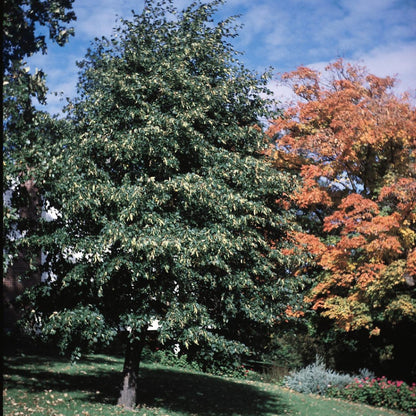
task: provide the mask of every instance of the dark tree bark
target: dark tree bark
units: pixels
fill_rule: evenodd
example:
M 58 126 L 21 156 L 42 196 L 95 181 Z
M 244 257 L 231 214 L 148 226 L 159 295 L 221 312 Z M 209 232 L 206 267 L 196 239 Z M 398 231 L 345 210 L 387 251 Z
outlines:
M 126 348 L 125 359 L 123 370 L 123 374 L 122 383 L 120 391 L 120 396 L 118 400 L 118 405 L 122 406 L 129 409 L 133 409 L 137 405 L 138 399 L 138 382 L 139 368 L 143 344 L 140 340 L 134 339 L 128 341 Z

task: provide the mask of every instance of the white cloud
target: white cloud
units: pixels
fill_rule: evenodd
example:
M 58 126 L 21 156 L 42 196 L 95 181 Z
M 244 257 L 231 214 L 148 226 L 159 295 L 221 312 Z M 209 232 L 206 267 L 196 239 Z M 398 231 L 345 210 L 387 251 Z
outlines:
M 397 91 L 402 92 L 409 90 L 416 91 L 416 41 L 394 45 L 382 46 L 373 49 L 361 56 L 357 57 L 358 59 L 363 61 L 364 65 L 373 73 L 378 76 L 397 76 L 399 83 L 397 86 Z
M 272 80 L 267 85 L 269 89 L 273 94 L 273 96 L 278 103 L 279 107 L 287 108 L 292 105 L 297 101 L 298 101 L 298 97 L 289 86 L 284 85 L 276 80 Z
M 258 2 L 252 2 L 242 20 L 247 24 L 242 32 L 243 46 L 248 51 L 247 56 L 253 56 L 279 69 L 288 70 L 294 69 L 299 65 L 323 60 L 328 62 L 341 56 L 348 60 L 358 56 L 365 56 L 373 50 L 396 44 L 402 44 L 415 39 L 416 3 L 400 0 L 344 0 L 337 2 L 326 0 L 292 0 L 278 3 L 274 0 L 262 0 Z
M 377 76 L 382 77 L 390 76 L 397 78 L 397 83 L 394 91 L 398 94 L 409 91 L 414 103 L 416 98 L 416 41 L 410 43 L 390 46 L 386 46 L 375 48 L 367 53 L 358 55 L 353 59 L 345 59 L 352 64 L 358 64 L 366 67 L 369 72 Z M 291 89 L 275 80 L 270 82 L 268 86 L 270 90 L 274 92 L 276 99 L 286 106 L 296 101 L 297 97 L 293 93 Z M 323 74 L 329 62 L 325 61 L 308 63 L 307 66 L 322 73 Z
M 117 26 L 116 19 L 119 17 L 127 18 L 131 17 L 131 11 L 133 8 L 137 14 L 143 9 L 143 1 L 119 0 L 121 1 L 105 0 L 98 2 L 91 0 L 76 0 L 74 4 L 74 9 L 77 16 L 76 32 L 76 36 L 87 38 L 91 40 L 96 37 L 107 36 L 111 35 L 113 28 Z
M 341 0 L 340 3 L 343 8 L 348 11 L 349 14 L 357 16 L 362 16 L 366 17 L 382 12 L 389 10 L 398 4 L 397 0 L 368 0 L 364 1 L 358 0 Z

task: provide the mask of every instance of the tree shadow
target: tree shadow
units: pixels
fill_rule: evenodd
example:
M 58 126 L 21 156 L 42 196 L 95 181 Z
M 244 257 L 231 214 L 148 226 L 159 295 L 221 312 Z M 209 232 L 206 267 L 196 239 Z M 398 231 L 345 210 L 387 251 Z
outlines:
M 179 411 L 194 415 L 206 416 L 211 415 L 223 416 L 240 415 L 248 416 L 278 414 L 288 411 L 288 407 L 276 394 L 272 394 L 260 389 L 254 385 L 212 376 L 200 374 L 180 372 L 173 369 L 143 369 L 141 373 L 141 390 L 140 401 L 142 406 L 155 407 L 160 406 L 173 411 Z
M 272 414 L 283 414 L 289 411 L 288 405 L 276 394 L 269 393 L 253 385 L 217 377 L 191 372 L 186 372 L 168 368 L 154 368 L 144 365 L 140 371 L 140 377 L 139 406 L 149 408 L 162 408 L 167 412 L 171 411 L 180 412 L 194 416 L 198 415 L 203 416 L 215 415 L 220 416 L 264 416 Z M 59 359 L 60 370 L 52 371 L 57 363 L 56 357 L 45 357 L 31 356 L 4 360 L 4 374 L 11 376 L 4 380 L 8 388 L 25 388 L 34 393 L 49 390 L 60 392 L 83 392 L 82 400 L 116 405 L 119 392 L 120 370 L 117 360 L 98 358 L 101 364 L 106 364 L 105 369 L 94 365 L 94 360 L 90 359 L 85 371 L 78 371 L 73 374 L 63 368 Z M 50 362 L 51 370 L 45 368 Z M 115 369 L 111 370 L 111 365 L 117 365 Z
M 94 402 L 111 403 L 115 403 L 118 392 L 119 363 L 112 360 L 106 360 L 100 357 L 95 361 L 91 358 L 86 357 L 82 361 L 83 366 L 72 366 L 68 358 L 60 357 L 53 355 L 44 354 L 42 355 L 22 355 L 11 357 L 5 357 L 3 363 L 3 373 L 5 375 L 5 385 L 9 388 L 25 388 L 34 393 L 46 391 L 50 390 L 58 392 L 70 392 L 81 391 L 88 401 Z M 110 369 L 112 364 L 115 369 Z M 105 369 L 100 367 L 106 365 Z

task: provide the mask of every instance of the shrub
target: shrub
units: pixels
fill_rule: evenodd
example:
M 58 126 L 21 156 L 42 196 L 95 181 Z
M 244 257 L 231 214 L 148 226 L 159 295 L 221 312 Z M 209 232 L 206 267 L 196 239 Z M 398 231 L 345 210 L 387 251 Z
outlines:
M 389 408 L 404 411 L 412 414 L 416 414 L 416 384 L 414 383 L 410 386 L 402 381 L 389 381 L 386 377 L 376 378 L 365 377 L 364 379 L 360 378 L 355 378 L 353 382 L 349 384 L 344 388 L 336 387 L 332 387 L 327 391 L 328 396 L 340 398 L 352 401 L 360 402 L 379 407 L 383 406 Z
M 365 380 L 364 379 L 376 378 L 375 373 L 370 370 L 366 368 L 361 368 L 363 369 L 359 369 L 359 372 L 357 378 Z
M 148 348 L 143 349 L 142 357 L 143 361 L 160 364 L 166 366 L 180 368 L 186 370 L 200 371 L 209 374 L 241 379 L 246 379 L 254 381 L 264 381 L 264 377 L 252 369 L 250 365 L 246 365 L 236 362 L 232 362 L 224 366 L 220 361 L 216 366 L 211 366 L 207 367 L 205 363 L 198 362 L 193 358 L 186 354 L 176 353 L 172 350 L 166 349 L 167 350 L 156 348 L 156 351 L 152 351 Z
M 157 350 L 150 356 L 150 361 L 161 364 L 162 365 L 175 367 L 180 368 L 187 370 L 195 370 L 199 372 L 200 368 L 197 363 L 189 361 L 186 354 L 176 354 L 172 351 L 166 350 Z
M 345 374 L 341 374 L 327 368 L 321 359 L 317 358 L 316 362 L 298 371 L 292 372 L 284 378 L 284 386 L 301 393 L 309 393 L 325 395 L 329 387 L 335 386 L 340 388 L 344 387 L 353 381 L 353 377 Z

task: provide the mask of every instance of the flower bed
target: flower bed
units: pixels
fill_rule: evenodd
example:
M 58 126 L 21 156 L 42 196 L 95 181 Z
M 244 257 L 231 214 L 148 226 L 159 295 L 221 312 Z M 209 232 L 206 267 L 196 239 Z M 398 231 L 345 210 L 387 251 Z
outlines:
M 355 378 L 353 383 L 348 384 L 346 387 L 332 387 L 328 389 L 327 396 L 341 398 L 352 401 L 364 403 L 375 406 L 382 407 L 404 411 L 412 414 L 416 414 L 416 383 L 409 385 L 402 381 L 390 381 L 386 377 L 376 378 L 367 377 L 363 379 Z

